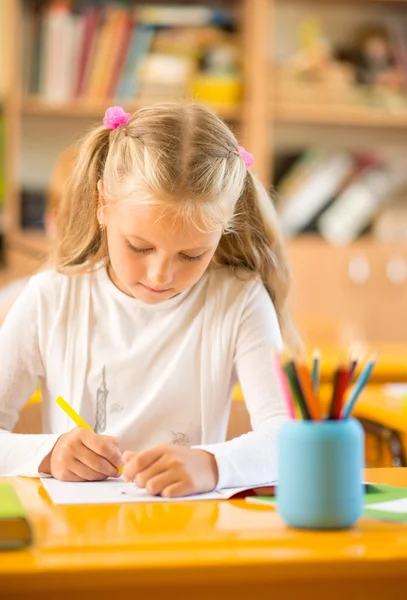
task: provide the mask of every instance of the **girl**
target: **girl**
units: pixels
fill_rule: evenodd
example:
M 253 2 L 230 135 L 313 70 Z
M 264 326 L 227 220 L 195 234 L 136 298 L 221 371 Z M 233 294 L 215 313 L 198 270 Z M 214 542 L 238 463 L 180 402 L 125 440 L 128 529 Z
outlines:
M 127 114 L 119 106 L 107 110 L 103 124 L 85 137 L 62 203 L 57 228 L 55 268 L 35 276 L 12 308 L 0 332 L 1 362 L 0 426 L 3 434 L 0 449 L 0 475 L 48 475 L 67 481 L 98 480 L 118 475 L 118 467 L 124 465 L 124 476 L 152 494 L 174 497 L 225 487 L 266 483 L 276 478 L 276 435 L 287 414 L 271 365 L 271 350 L 282 350 L 282 335 L 288 345 L 295 339 L 286 308 L 289 275 L 272 204 L 251 169 L 252 159 L 221 120 L 203 106 L 163 104 Z M 20 411 L 41 378 L 44 435 L 20 435 L 10 433 Z M 232 389 L 239 379 L 251 417 L 253 432 L 225 443 Z M 96 432 L 75 428 L 53 400 L 62 394 Z

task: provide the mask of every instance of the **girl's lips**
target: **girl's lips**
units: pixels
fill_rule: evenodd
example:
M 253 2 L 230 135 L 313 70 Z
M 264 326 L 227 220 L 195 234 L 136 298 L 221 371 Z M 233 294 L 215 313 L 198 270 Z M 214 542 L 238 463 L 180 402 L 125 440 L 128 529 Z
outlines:
M 171 288 L 162 289 L 158 289 L 152 288 L 144 284 L 140 284 L 149 291 L 155 293 L 159 294 L 162 293 L 170 291 Z

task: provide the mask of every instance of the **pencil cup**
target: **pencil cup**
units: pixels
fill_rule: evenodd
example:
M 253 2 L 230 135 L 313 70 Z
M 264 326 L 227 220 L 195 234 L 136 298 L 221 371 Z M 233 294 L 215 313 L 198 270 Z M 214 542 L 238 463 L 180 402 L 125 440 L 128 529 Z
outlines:
M 284 520 L 289 526 L 306 529 L 341 529 L 351 527 L 361 515 L 363 506 L 362 476 L 364 463 L 364 436 L 362 426 L 354 419 L 333 421 L 291 421 L 284 424 L 280 432 L 279 441 L 279 476 L 277 490 L 277 503 L 279 512 Z

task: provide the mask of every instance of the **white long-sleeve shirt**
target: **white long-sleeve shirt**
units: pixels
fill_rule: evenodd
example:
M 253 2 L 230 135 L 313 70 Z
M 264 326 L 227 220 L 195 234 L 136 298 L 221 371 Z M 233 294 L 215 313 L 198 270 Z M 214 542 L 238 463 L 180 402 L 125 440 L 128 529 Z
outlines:
M 62 395 L 96 431 L 116 436 L 122 450 L 140 451 L 159 444 L 175 443 L 201 447 L 215 455 L 219 472 L 218 488 L 259 484 L 274 480 L 276 476 L 276 446 L 278 429 L 286 417 L 286 409 L 271 363 L 271 352 L 281 350 L 282 343 L 277 318 L 271 299 L 259 279 L 236 276 L 227 268 L 210 268 L 192 288 L 162 303 L 148 305 L 123 293 L 114 285 L 104 267 L 87 274 L 60 274 L 51 270 L 34 276 L 11 310 L 0 330 L 0 475 L 39 476 L 38 468 L 43 458 L 51 451 L 59 436 L 75 426 L 55 402 L 57 396 Z M 43 434 L 11 434 L 21 409 L 37 387 L 39 379 L 42 387 Z M 238 438 L 225 442 L 233 388 L 239 380 L 250 415 L 253 431 Z

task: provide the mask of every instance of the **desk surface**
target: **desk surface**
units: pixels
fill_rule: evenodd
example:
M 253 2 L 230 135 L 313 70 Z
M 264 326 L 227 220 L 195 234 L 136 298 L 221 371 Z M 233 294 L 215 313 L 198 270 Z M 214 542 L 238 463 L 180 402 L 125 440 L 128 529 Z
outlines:
M 89 507 L 53 506 L 38 480 L 11 479 L 32 519 L 36 540 L 32 549 L 0 553 L 0 598 L 27 598 L 48 599 L 112 598 L 113 593 L 119 597 L 158 598 L 173 599 L 188 595 L 193 600 L 227 598 L 233 593 L 233 599 L 247 598 L 247 594 L 260 593 L 268 584 L 285 599 L 297 597 L 303 600 L 325 598 L 328 592 L 330 600 L 346 596 L 346 600 L 363 597 L 376 598 L 376 593 L 393 590 L 392 598 L 407 598 L 407 526 L 362 519 L 353 530 L 342 532 L 301 532 L 288 529 L 274 510 L 238 501 L 119 505 Z M 379 469 L 367 471 L 367 480 L 407 486 L 407 469 Z

